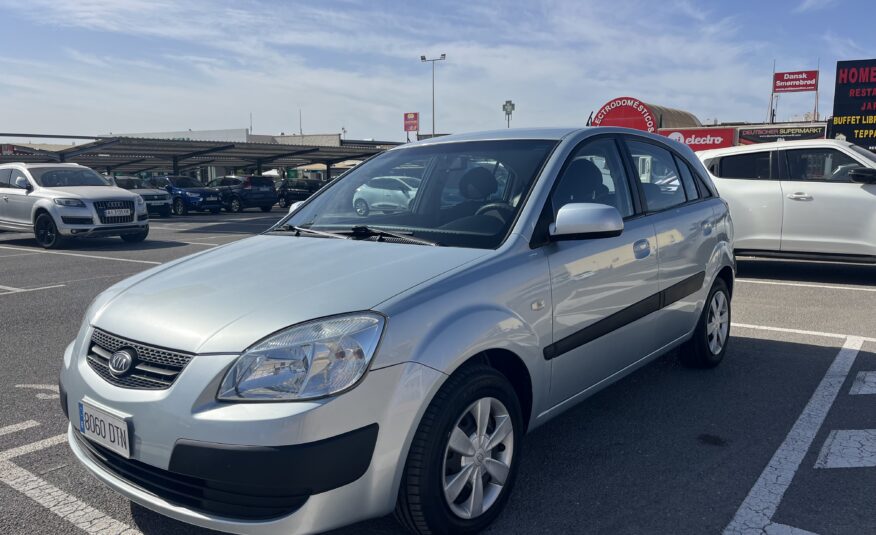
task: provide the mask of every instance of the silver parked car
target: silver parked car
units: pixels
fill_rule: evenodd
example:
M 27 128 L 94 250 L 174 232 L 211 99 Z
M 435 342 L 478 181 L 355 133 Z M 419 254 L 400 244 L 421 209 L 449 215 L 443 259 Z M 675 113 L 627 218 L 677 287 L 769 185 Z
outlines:
M 373 177 L 357 188 L 353 198 L 353 206 L 357 214 L 361 216 L 366 216 L 372 211 L 395 212 L 408 210 L 420 184 L 420 180 L 414 177 L 400 176 Z
M 146 204 L 149 213 L 155 213 L 163 217 L 170 217 L 172 210 L 171 199 L 171 195 L 164 190 L 153 188 L 138 177 L 130 176 L 115 176 L 110 179 L 115 186 L 131 191 L 142 197 Z
M 147 207 L 142 197 L 113 185 L 106 179 L 89 168 L 76 164 L 33 164 L 14 163 L 0 165 L 0 229 L 16 231 L 33 232 L 38 243 L 45 248 L 58 248 L 70 237 L 119 236 L 127 242 L 140 242 L 146 238 L 149 232 Z
M 134 502 L 181 521 L 228 532 L 258 534 L 319 532 L 391 512 L 413 533 L 470 533 L 483 529 L 501 513 L 515 482 L 525 434 L 665 352 L 677 348 L 685 365 L 715 367 L 727 353 L 733 283 L 732 223 L 703 166 L 688 148 L 664 137 L 618 128 L 509 130 L 443 137 L 398 147 L 369 160 L 309 198 L 266 233 L 157 267 L 112 286 L 90 305 L 78 335 L 64 353 L 60 402 L 70 418 L 69 443 L 78 460 L 99 479 Z M 408 211 L 361 216 L 351 208 L 356 191 L 369 180 L 421 168 L 421 183 Z M 679 187 L 665 188 L 638 172 L 633 160 L 644 156 L 677 174 Z M 306 285 L 287 285 L 289 278 L 309 281 Z M 273 266 L 254 276 L 252 266 Z

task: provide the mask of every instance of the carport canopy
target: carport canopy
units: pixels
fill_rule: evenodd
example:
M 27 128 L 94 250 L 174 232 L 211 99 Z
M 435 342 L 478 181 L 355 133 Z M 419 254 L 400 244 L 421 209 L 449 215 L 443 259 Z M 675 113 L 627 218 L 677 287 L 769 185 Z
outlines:
M 0 154 L 0 163 L 14 162 L 37 163 L 75 163 L 87 166 L 101 172 L 126 173 L 131 174 L 147 171 L 166 171 L 174 174 L 200 167 L 254 168 L 260 173 L 263 168 L 292 167 L 317 163 L 329 166 L 348 160 L 362 160 L 398 144 L 392 142 L 342 141 L 340 146 L 292 145 L 277 143 L 228 142 L 162 139 L 110 136 L 73 136 L 41 134 L 0 133 L 0 138 L 38 138 L 94 140 L 78 145 L 72 145 L 57 151 L 31 149 L 14 143 L 17 154 Z

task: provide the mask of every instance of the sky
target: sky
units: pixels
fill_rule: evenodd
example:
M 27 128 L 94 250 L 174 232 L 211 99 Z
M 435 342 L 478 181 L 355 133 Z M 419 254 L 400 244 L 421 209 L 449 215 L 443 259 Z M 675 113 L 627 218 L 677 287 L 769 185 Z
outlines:
M 876 57 L 876 35 L 871 26 L 876 10 L 875 0 L 712 0 L 507 1 L 451 0 L 407 1 L 365 0 L 275 1 L 261 0 L 0 0 L 0 132 L 45 133 L 87 135 L 249 127 L 251 114 L 254 134 L 297 133 L 300 108 L 304 133 L 339 133 L 343 127 L 349 139 L 404 140 L 403 112 L 419 111 L 422 131 L 431 131 L 432 65 L 421 63 L 420 55 L 448 57 L 435 65 L 436 131 L 450 133 L 505 128 L 504 101 L 515 101 L 512 127 L 584 125 L 590 113 L 616 95 L 691 111 L 703 121 L 763 121 L 767 114 L 774 59 L 779 72 L 821 68 L 820 111 L 831 113 L 836 60 Z M 812 109 L 814 98 L 809 92 L 781 96 L 777 119 L 790 120 Z

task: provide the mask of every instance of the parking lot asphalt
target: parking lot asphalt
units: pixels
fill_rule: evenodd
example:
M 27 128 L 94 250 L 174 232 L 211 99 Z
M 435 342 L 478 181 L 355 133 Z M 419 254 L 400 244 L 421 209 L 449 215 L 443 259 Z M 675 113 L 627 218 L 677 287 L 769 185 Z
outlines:
M 724 363 L 713 371 L 681 368 L 674 354 L 666 355 L 543 426 L 526 438 L 520 474 L 508 508 L 488 533 L 687 533 L 849 534 L 876 533 L 876 316 L 876 266 L 741 259 L 734 293 L 732 342 Z M 208 533 L 134 505 L 104 487 L 79 467 L 62 438 L 67 426 L 58 404 L 56 382 L 64 347 L 74 338 L 88 303 L 104 288 L 138 271 L 258 233 L 283 215 L 278 208 L 270 213 L 204 215 L 152 220 L 149 240 L 137 245 L 112 238 L 76 243 L 63 250 L 45 252 L 26 234 L 0 233 L 0 401 L 0 533 Z M 402 533 L 390 517 L 337 530 L 335 534 Z

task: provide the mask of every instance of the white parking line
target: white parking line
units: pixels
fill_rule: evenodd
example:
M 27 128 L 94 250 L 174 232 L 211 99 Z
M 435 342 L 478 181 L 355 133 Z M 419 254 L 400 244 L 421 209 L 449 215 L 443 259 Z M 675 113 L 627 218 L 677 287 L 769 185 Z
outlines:
M 862 371 L 857 374 L 849 393 L 851 395 L 865 395 L 876 394 L 876 371 Z
M 739 323 L 733 322 L 732 327 L 737 328 L 768 331 L 775 332 L 813 336 L 843 339 L 851 337 L 857 338 L 865 342 L 876 342 L 876 338 L 863 336 L 834 333 L 808 330 L 767 326 Z
M 139 263 L 154 265 L 160 265 L 162 262 L 153 261 L 119 258 L 84 254 L 64 252 L 54 251 L 31 251 L 41 254 L 49 254 L 96 259 L 120 261 L 121 262 Z M 5 249 L 21 251 L 27 251 L 27 249 L 0 245 L 0 249 Z
M 40 425 L 37 421 L 29 420 L 24 422 L 3 427 L 0 427 L 0 436 L 32 428 Z
M 772 522 L 772 518 L 803 459 L 810 447 L 828 412 L 839 392 L 864 342 L 860 337 L 848 337 L 804 409 L 739 508 L 734 517 L 724 531 L 724 535 L 763 533 Z
M 844 290 L 870 292 L 876 292 L 876 288 L 855 286 L 831 285 L 824 284 L 802 283 L 783 282 L 762 280 L 756 279 L 737 278 L 735 281 L 744 283 L 795 287 L 814 288 L 837 290 Z
M 212 246 L 213 247 L 221 245 L 219 244 L 213 243 L 199 242 L 187 241 L 183 241 L 179 243 L 194 245 Z
M 876 429 L 858 429 L 854 430 L 832 430 L 825 442 L 815 464 L 815 468 L 853 468 L 876 467 Z
M 32 443 L 2 451 L 0 451 L 0 462 L 5 462 L 17 457 L 38 451 L 64 443 L 66 440 L 66 434 L 62 434 Z
M 15 293 L 22 293 L 43 290 L 64 287 L 64 284 L 58 284 L 54 285 L 40 287 L 30 288 L 17 288 L 5 286 L 0 286 L 0 295 L 3 295 Z
M 37 398 L 46 400 L 51 399 L 59 399 L 60 397 L 58 385 L 44 384 L 17 384 L 14 388 L 22 388 L 40 390 L 47 390 L 53 393 L 49 394 L 42 392 L 38 392 L 36 395 Z

